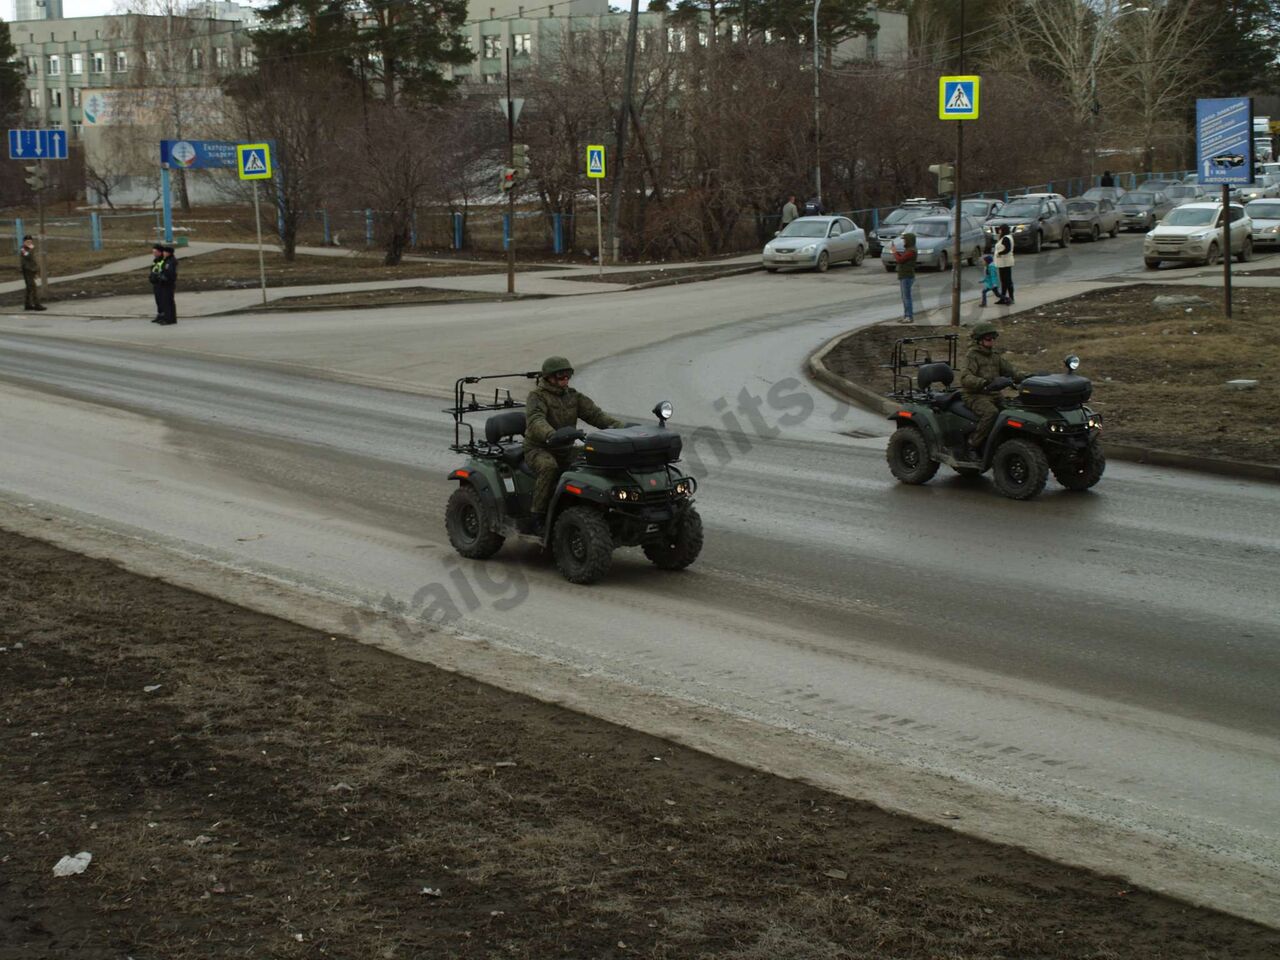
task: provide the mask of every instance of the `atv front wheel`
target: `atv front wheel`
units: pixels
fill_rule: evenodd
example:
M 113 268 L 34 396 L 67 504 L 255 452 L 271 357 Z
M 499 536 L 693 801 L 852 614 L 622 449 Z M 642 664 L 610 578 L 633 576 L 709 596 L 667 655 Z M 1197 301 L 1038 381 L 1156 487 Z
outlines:
M 703 543 L 703 529 L 700 516 L 695 508 L 689 507 L 683 515 L 679 526 L 673 536 L 665 537 L 662 541 L 643 544 L 642 549 L 646 557 L 659 568 L 666 570 L 681 570 L 692 564 L 700 553 Z
M 992 463 L 992 479 L 1000 494 L 1016 500 L 1025 500 L 1036 496 L 1042 491 L 1047 481 L 1049 471 L 1047 459 L 1043 451 L 1037 444 L 1021 439 L 1007 440 L 997 448 Z
M 1072 491 L 1081 491 L 1088 490 L 1100 480 L 1105 470 L 1106 460 L 1100 443 L 1093 439 L 1087 448 L 1076 456 L 1063 455 L 1056 458 L 1051 465 L 1054 478 L 1065 488 Z
M 891 473 L 901 482 L 913 485 L 923 484 L 933 478 L 939 468 L 939 463 L 930 457 L 927 442 L 921 431 L 913 427 L 904 427 L 897 430 L 890 438 L 886 452 L 886 457 Z
M 460 484 L 448 500 L 445 513 L 446 530 L 451 544 L 461 556 L 472 559 L 486 559 L 496 554 L 506 539 L 492 528 L 492 512 L 479 493 L 469 485 Z
M 611 567 L 614 544 L 608 525 L 603 516 L 595 508 L 580 505 L 570 507 L 563 511 L 556 520 L 551 539 L 552 552 L 558 569 L 569 582 L 580 584 L 594 583 L 606 576 Z

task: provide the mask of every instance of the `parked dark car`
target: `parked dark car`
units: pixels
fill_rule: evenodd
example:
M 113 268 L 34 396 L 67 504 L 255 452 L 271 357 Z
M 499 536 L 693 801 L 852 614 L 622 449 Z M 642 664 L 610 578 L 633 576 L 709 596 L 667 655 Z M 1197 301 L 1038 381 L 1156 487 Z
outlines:
M 1127 230 L 1149 230 L 1171 210 L 1174 205 L 1163 192 L 1137 190 L 1126 193 L 1117 204 L 1121 215 L 1121 228 Z
M 949 214 L 949 208 L 943 205 L 924 200 L 908 200 L 881 220 L 877 228 L 869 232 L 868 237 L 870 256 L 879 257 L 885 244 L 890 241 L 899 237 L 904 233 L 911 222 L 922 217 Z
M 1038 253 L 1045 243 L 1056 242 L 1063 248 L 1071 242 L 1070 224 L 1064 201 L 1048 195 L 1013 198 L 1001 208 L 998 214 L 985 222 L 984 229 L 988 236 L 994 237 L 999 226 L 1007 225 L 1010 229 L 1016 249 Z

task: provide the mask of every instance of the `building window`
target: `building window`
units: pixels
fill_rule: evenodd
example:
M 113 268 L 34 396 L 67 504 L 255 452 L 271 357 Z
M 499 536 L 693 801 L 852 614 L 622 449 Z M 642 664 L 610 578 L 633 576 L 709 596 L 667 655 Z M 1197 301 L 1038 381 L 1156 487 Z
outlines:
M 501 80 L 502 75 L 498 73 L 487 73 L 482 75 L 483 82 L 487 84 L 496 84 Z
M 72 53 L 70 60 L 70 73 L 73 75 L 82 75 L 84 66 L 84 56 L 80 53 Z
M 483 49 L 483 56 L 486 58 L 496 58 L 501 56 L 502 47 L 501 44 L 501 37 L 498 35 L 485 35 L 482 37 Z
M 685 34 L 682 28 L 672 27 L 667 30 L 667 37 L 668 47 L 671 51 L 678 52 L 685 50 Z
M 28 96 L 29 106 L 33 108 L 39 108 L 41 105 L 41 93 L 39 89 L 30 89 L 28 92 Z
M 93 53 L 91 63 L 91 73 L 96 74 L 101 74 L 105 72 L 105 55 L 102 53 Z
M 55 76 L 60 74 L 60 58 L 55 55 L 47 57 L 46 64 L 46 73 L 50 76 Z
M 256 62 L 256 56 L 254 50 L 248 47 L 242 47 L 239 52 L 239 62 L 241 67 L 246 68 L 250 68 L 254 66 Z
M 28 76 L 34 76 L 38 75 L 39 69 L 39 59 L 35 56 L 26 56 L 26 71 Z
M 523 34 L 514 34 L 512 37 L 512 49 L 513 55 L 520 56 L 528 56 L 531 52 L 531 34 L 525 33 Z
M 193 69 L 202 69 L 204 65 L 204 55 L 202 50 L 198 48 L 192 48 L 190 52 L 190 64 Z
M 71 102 L 72 106 L 77 107 L 81 106 L 82 98 L 82 93 L 80 88 L 71 88 Z
M 126 72 L 128 69 L 128 64 L 127 53 L 124 51 L 116 51 L 113 56 L 113 72 Z
M 60 89 L 50 88 L 48 92 L 49 96 L 49 106 L 56 108 L 60 108 L 62 105 L 62 93 Z
M 76 120 L 71 123 L 71 138 L 77 140 L 82 139 L 82 133 L 83 125 L 81 121 Z
M 144 51 L 144 60 L 145 64 L 148 69 L 155 69 L 158 64 L 158 56 L 156 51 L 150 50 Z
M 227 48 L 219 47 L 214 50 L 215 56 L 215 65 L 220 68 L 226 68 L 230 66 L 230 52 Z

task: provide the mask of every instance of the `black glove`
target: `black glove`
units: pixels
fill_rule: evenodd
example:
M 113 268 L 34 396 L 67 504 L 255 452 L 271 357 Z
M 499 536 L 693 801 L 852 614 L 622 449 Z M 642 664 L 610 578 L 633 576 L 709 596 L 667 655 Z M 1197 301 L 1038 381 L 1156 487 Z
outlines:
M 989 392 L 996 392 L 1011 387 L 1013 383 L 1012 379 L 1008 377 L 997 377 L 988 382 L 986 390 Z
M 547 442 L 548 446 L 565 446 L 571 444 L 577 440 L 585 440 L 586 436 L 586 432 L 571 426 L 557 429 L 548 437 Z

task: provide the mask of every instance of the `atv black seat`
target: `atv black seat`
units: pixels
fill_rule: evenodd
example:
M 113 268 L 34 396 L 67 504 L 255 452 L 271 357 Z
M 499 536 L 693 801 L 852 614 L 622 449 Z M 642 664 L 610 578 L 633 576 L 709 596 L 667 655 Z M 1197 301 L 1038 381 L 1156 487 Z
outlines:
M 526 427 L 526 416 L 524 410 L 512 410 L 488 418 L 485 423 L 485 434 L 487 442 L 498 445 L 503 439 L 510 439 L 524 434 Z
M 979 418 L 963 401 L 963 394 L 959 391 L 951 395 L 947 402 L 946 408 L 949 412 L 968 420 L 977 422 Z
M 921 365 L 918 370 L 918 380 L 919 388 L 923 391 L 928 391 L 934 382 L 939 382 L 945 387 L 949 387 L 954 379 L 954 372 L 949 364 L 942 362 L 934 362 Z

